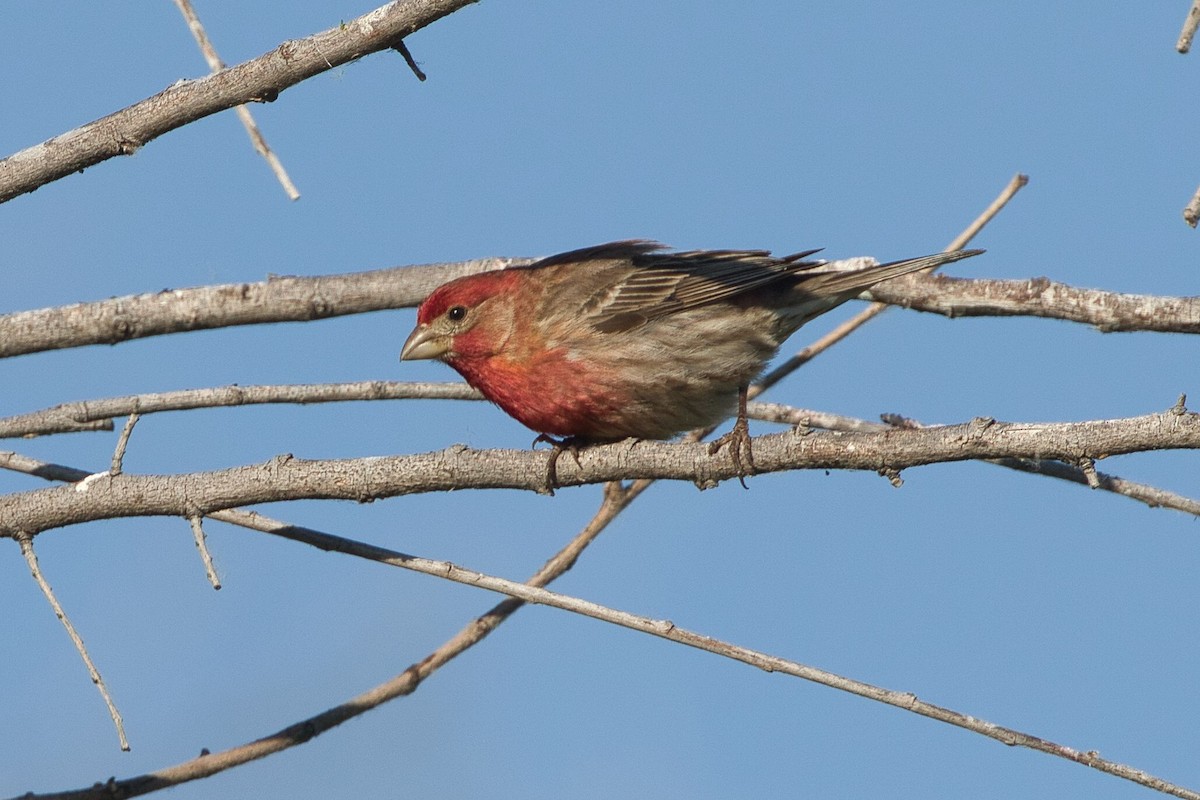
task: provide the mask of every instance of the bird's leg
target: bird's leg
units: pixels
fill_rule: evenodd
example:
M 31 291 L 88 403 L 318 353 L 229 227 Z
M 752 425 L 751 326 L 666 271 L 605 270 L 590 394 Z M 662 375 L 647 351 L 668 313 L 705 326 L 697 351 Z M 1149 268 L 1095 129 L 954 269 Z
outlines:
M 547 477 L 546 488 L 549 494 L 553 497 L 555 488 L 559 487 L 557 479 L 557 462 L 563 451 L 569 451 L 578 466 L 582 467 L 579 456 L 580 449 L 587 444 L 587 440 L 580 437 L 571 436 L 558 439 L 543 433 L 538 435 L 534 440 L 531 447 L 543 442 L 550 444 L 552 448 L 547 465 Z
M 747 415 L 748 387 L 744 385 L 739 388 L 737 417 L 733 427 L 729 432 L 710 443 L 708 450 L 710 455 L 716 454 L 722 447 L 728 445 L 732 462 L 737 472 L 739 481 L 743 488 L 747 488 L 744 478 L 756 471 L 748 425 Z

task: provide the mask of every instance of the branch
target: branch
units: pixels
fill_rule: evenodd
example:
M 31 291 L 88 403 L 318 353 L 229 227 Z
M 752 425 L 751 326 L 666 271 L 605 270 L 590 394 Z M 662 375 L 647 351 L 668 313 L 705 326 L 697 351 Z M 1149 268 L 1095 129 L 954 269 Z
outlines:
M 401 495 L 457 489 L 506 488 L 544 491 L 548 452 L 505 450 L 475 451 L 459 445 L 438 452 L 345 460 L 300 460 L 285 454 L 265 463 L 211 472 L 170 475 L 139 475 L 99 473 L 70 486 L 33 490 L 0 497 L 0 536 L 11 537 L 20 529 L 32 533 L 93 520 L 132 516 L 166 515 L 182 517 L 250 504 L 305 499 L 344 499 L 364 502 Z M 755 438 L 755 460 L 759 473 L 803 469 L 852 469 L 890 472 L 931 463 L 998 458 L 1053 459 L 1071 463 L 1157 449 L 1200 449 L 1200 415 L 1179 408 L 1134 418 L 1068 423 L 1010 423 L 981 418 L 961 425 L 865 432 L 816 432 L 801 430 Z M 702 443 L 623 442 L 584 449 L 577 465 L 572 458 L 560 465 L 559 485 L 568 486 L 619 480 L 631 476 L 692 481 L 704 489 L 738 475 L 728 459 L 710 457 Z
M 130 155 L 158 136 L 206 116 L 251 102 L 271 102 L 286 89 L 310 77 L 378 51 L 389 49 L 405 37 L 476 0 L 395 0 L 346 23 L 303 39 L 288 41 L 259 57 L 200 79 L 180 81 L 149 98 L 0 160 L 0 203 L 118 155 Z
M 302 321 L 415 306 L 443 282 L 468 274 L 530 263 L 529 258 L 489 258 L 314 277 L 275 277 L 264 282 L 229 284 L 174 290 L 0 315 L 0 358 L 51 350 L 98 344 L 112 344 L 150 336 L 242 325 Z M 877 301 L 949 316 L 1032 316 L 1061 319 L 1092 325 L 1106 331 L 1200 332 L 1200 297 L 1176 297 L 1128 294 L 1076 288 L 1042 278 L 1026 280 L 991 280 L 912 275 L 890 281 L 863 295 Z
M 301 404 L 354 401 L 412 399 L 480 400 L 482 395 L 463 382 L 419 382 L 365 381 L 332 384 L 226 386 L 143 394 L 66 403 L 42 410 L 0 419 L 0 438 L 27 437 L 84 430 L 113 429 L 111 419 L 137 413 L 144 415 L 158 412 L 272 403 L 292 403 Z M 97 425 L 101 420 L 108 423 L 103 426 Z
M 1186 333 L 1200 333 L 1200 296 L 1176 297 L 1118 293 L 1092 289 L 1082 289 L 1042 278 L 1023 280 L 975 280 L 939 276 L 906 276 L 878 285 L 868 293 L 874 300 L 951 317 L 974 316 L 1032 316 L 1066 320 L 1095 326 L 1104 332 L 1152 331 Z
M 217 285 L 114 298 L 107 300 L 0 315 L 0 358 L 49 350 L 97 344 L 110 344 L 157 335 L 252 324 L 304 321 L 418 305 L 433 289 L 452 278 L 507 266 L 512 260 L 488 258 L 471 261 L 315 277 L 274 277 L 262 282 Z
M 981 459 L 988 463 L 1022 472 L 1055 478 L 1124 496 L 1143 503 L 1152 508 L 1168 508 L 1200 517 L 1200 501 L 1157 487 L 1124 479 L 1118 476 L 1094 470 L 1090 473 L 1079 467 L 1055 460 L 1015 458 Z M 880 431 L 898 427 L 928 427 L 907 419 L 888 424 L 772 403 L 755 402 L 748 405 L 748 414 L 751 418 L 779 423 L 844 431 Z

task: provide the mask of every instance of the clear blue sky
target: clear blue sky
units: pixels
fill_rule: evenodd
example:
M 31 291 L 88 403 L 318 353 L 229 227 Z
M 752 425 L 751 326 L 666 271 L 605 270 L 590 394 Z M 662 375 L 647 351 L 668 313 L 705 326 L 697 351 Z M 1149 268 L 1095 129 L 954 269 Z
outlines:
M 539 255 L 616 238 L 652 237 L 680 247 L 827 248 L 827 255 L 896 258 L 940 250 L 1021 170 L 1032 182 L 975 243 L 989 254 L 952 267 L 953 274 L 1016 278 L 1044 275 L 1073 284 L 1142 293 L 1197 294 L 1196 236 L 1179 214 L 1200 179 L 1194 144 L 1200 60 L 1172 50 L 1187 3 L 925 3 L 483 2 L 408 39 L 430 80 L 419 84 L 394 52 L 335 69 L 252 109 L 304 196 L 289 204 L 229 112 L 169 134 L 130 158 L 108 162 L 0 206 L 6 312 L 177 287 L 500 255 Z M 1198 527 L 1191 517 L 978 463 L 909 470 L 899 491 L 874 474 L 796 472 L 699 493 L 691 484 L 657 486 L 620 518 L 556 589 L 895 689 L 1200 787 Z M 171 792 L 170 797 L 704 798 L 794 796 L 1149 798 L 1147 789 L 853 697 L 556 611 L 532 608 L 407 697 L 289 752 Z M 405 669 L 496 600 L 492 595 L 211 523 L 208 536 L 226 588 L 209 590 L 184 521 L 148 518 L 55 531 L 37 539 L 42 565 L 90 647 L 124 713 L 134 752 L 118 753 L 110 722 L 78 659 L 11 544 L 0 559 L 4 654 L 0 661 L 0 796 L 68 788 L 140 773 L 240 743 L 335 704 Z M 773 390 L 770 400 L 865 417 L 895 411 L 928 422 L 1093 419 L 1163 410 L 1183 391 L 1200 398 L 1194 337 L 1110 333 L 1054 321 L 958 319 L 892 311 Z M 225 384 L 455 378 L 446 366 L 397 362 L 412 310 L 297 325 L 233 329 L 2 360 L 2 416 L 76 399 Z M 0 152 L 12 153 L 207 70 L 173 4 L 11 4 L 0 36 Z M 130 472 L 180 472 L 262 461 L 284 451 L 311 458 L 420 452 L 447 446 L 526 447 L 532 434 L 487 404 L 392 403 L 235 409 L 156 415 L 138 425 L 125 465 Z M 471 492 L 357 504 L 305 503 L 264 509 L 287 520 L 521 580 L 585 524 L 601 498 L 598 486 L 541 495 Z M 233 64 L 363 12 L 372 4 L 196 2 L 223 59 Z M 1199 496 L 1194 454 L 1156 454 L 1106 461 L 1103 470 Z M 2 445 L 36 457 L 98 471 L 106 467 L 116 434 L 78 434 Z M 2 474 L 0 491 L 37 488 L 34 478 Z M 833 323 L 822 321 L 793 338 L 795 350 Z

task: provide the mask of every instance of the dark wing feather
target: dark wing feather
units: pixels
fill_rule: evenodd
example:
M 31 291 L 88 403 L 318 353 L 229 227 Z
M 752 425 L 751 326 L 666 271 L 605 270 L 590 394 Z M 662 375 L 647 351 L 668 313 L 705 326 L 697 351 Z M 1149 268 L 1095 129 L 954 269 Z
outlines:
M 585 306 L 584 311 L 600 331 L 624 330 L 654 319 L 723 300 L 786 279 L 800 271 L 818 266 L 820 262 L 803 262 L 803 258 L 817 251 L 813 250 L 783 259 L 773 257 L 766 251 L 691 251 L 675 253 L 641 252 L 627 260 L 633 268 L 622 280 L 594 295 Z
M 719 250 L 664 253 L 665 246 L 649 240 L 624 240 L 576 250 L 542 259 L 527 268 L 591 264 L 593 269 L 578 275 L 579 284 L 593 280 L 598 285 L 579 310 L 597 330 L 609 332 L 630 329 L 653 319 L 724 300 L 782 281 L 802 279 L 815 295 L 830 297 L 841 294 L 838 303 L 881 281 L 919 269 L 933 267 L 973 255 L 983 251 L 957 251 L 843 272 L 818 271 L 802 275 L 825 262 L 802 260 L 819 250 L 806 251 L 779 258 L 763 250 Z M 604 278 L 605 269 L 618 271 Z

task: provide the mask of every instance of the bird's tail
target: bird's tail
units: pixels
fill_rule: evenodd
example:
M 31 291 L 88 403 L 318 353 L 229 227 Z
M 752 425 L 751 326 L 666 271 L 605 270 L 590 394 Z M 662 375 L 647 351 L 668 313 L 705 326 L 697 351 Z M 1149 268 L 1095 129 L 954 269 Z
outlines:
M 810 273 L 802 285 L 804 291 L 823 296 L 843 296 L 847 299 L 870 287 L 887 280 L 909 273 L 936 267 L 983 253 L 981 249 L 951 251 L 876 265 L 859 269 Z

